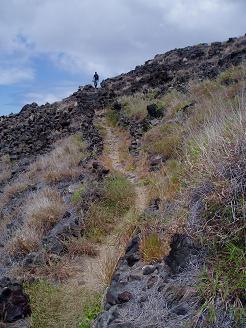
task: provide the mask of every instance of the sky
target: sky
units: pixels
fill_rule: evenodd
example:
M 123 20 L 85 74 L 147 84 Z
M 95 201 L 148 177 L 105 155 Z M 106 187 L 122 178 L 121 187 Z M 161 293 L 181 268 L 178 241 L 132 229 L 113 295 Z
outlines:
M 203 42 L 222 41 L 232 37 L 246 34 L 246 0 L 0 0 L 0 115 L 6 115 L 20 111 L 21 107 L 27 103 L 35 102 L 41 104 L 62 99 L 77 90 L 78 86 L 91 83 L 94 72 L 98 72 L 101 80 L 130 70 L 159 53 L 163 53 L 171 49 L 195 44 Z

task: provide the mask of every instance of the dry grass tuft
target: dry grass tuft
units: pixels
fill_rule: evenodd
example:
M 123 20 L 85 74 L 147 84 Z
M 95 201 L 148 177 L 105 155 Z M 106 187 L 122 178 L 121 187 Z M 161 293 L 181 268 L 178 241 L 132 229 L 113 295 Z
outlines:
M 17 230 L 15 234 L 8 242 L 5 247 L 5 251 L 11 256 L 16 257 L 26 255 L 32 252 L 37 250 L 39 247 L 41 235 L 36 231 L 25 226 L 25 230 Z
M 143 260 L 146 262 L 158 261 L 163 259 L 165 255 L 169 253 L 170 249 L 169 244 L 163 246 L 163 242 L 157 232 L 154 232 L 148 233 L 145 231 L 142 235 L 140 246 L 141 254 L 142 252 Z
M 94 257 L 98 255 L 98 251 L 95 244 L 88 240 L 84 238 L 76 239 L 78 238 L 74 238 L 70 240 L 69 241 L 66 245 L 68 252 L 71 256 L 86 255 Z
M 25 225 L 33 228 L 38 231 L 45 233 L 59 220 L 65 211 L 65 206 L 63 201 L 59 193 L 55 188 L 47 187 L 42 190 L 35 193 L 31 193 L 27 200 L 23 210 L 25 215 Z
M 55 148 L 51 152 L 46 155 L 39 157 L 41 158 L 31 165 L 30 170 L 31 174 L 36 174 L 43 179 L 48 182 L 57 182 L 66 179 L 71 179 L 79 175 L 80 171 L 78 167 L 79 163 L 86 155 L 85 146 L 80 136 L 78 135 L 74 135 L 67 138 L 61 140 L 56 143 Z
M 102 285 L 102 286 L 106 287 L 110 285 L 112 281 L 112 278 L 116 268 L 120 255 L 116 250 L 111 247 L 106 247 L 104 250 L 103 255 L 100 257 L 99 262 L 99 269 L 97 274 L 98 278 Z
M 49 231 L 54 225 L 62 216 L 66 208 L 64 204 L 58 191 L 53 188 L 47 187 L 42 190 L 35 193 L 31 193 L 27 199 L 25 204 L 23 207 L 23 212 L 24 222 L 22 227 L 16 231 L 13 237 L 7 242 L 6 249 L 10 255 L 23 255 L 27 254 L 32 251 L 36 250 L 39 246 L 40 241 L 43 235 Z

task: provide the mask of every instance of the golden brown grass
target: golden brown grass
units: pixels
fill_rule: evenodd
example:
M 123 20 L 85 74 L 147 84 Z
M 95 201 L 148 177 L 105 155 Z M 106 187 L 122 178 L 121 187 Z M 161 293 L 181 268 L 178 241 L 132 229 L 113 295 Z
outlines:
M 12 255 L 24 255 L 28 253 L 37 249 L 39 245 L 41 239 L 43 235 L 49 231 L 52 227 L 62 216 L 65 211 L 65 206 L 58 191 L 53 188 L 47 187 L 42 190 L 35 193 L 31 193 L 27 199 L 25 204 L 23 207 L 24 223 L 22 227 L 16 231 L 12 239 L 10 239 L 6 246 L 6 250 Z
M 40 157 L 36 162 L 31 165 L 30 170 L 30 174 L 39 176 L 39 179 L 43 179 L 47 182 L 57 182 L 66 179 L 72 179 L 80 174 L 80 171 L 78 167 L 80 161 L 86 156 L 86 152 L 84 143 L 79 135 L 74 135 L 67 138 L 61 140 L 57 142 L 53 150 L 49 153 Z
M 95 244 L 88 240 L 82 237 L 83 238 L 74 238 L 70 239 L 68 243 L 66 245 L 68 252 L 72 257 L 82 255 L 86 255 L 91 256 L 93 257 L 98 255 L 98 250 Z
M 112 247 L 108 246 L 109 247 L 105 247 L 103 254 L 102 253 L 99 259 L 99 262 L 97 275 L 99 280 L 101 284 L 104 288 L 110 285 L 112 281 L 112 278 L 116 268 L 120 255 L 120 253 Z
M 122 130 L 118 130 L 117 137 L 119 141 L 119 149 L 118 147 L 119 154 L 119 158 L 120 162 L 127 172 L 135 169 L 135 165 L 133 157 L 131 156 L 129 152 L 129 148 L 131 140 L 131 138 L 128 132 L 121 129 Z
M 27 200 L 23 210 L 25 215 L 25 224 L 34 228 L 39 231 L 46 232 L 60 219 L 62 215 L 65 211 L 65 206 L 63 201 L 58 191 L 54 188 L 49 187 L 45 187 L 44 189 L 35 193 L 31 193 Z
M 25 227 L 25 230 L 17 230 L 15 234 L 8 242 L 5 247 L 5 251 L 11 256 L 19 256 L 26 255 L 32 252 L 37 250 L 39 248 L 40 240 L 41 236 L 40 233 L 34 230 L 29 227 Z
M 9 184 L 4 187 L 3 192 L 0 198 L 0 201 L 3 206 L 7 204 L 9 200 L 17 194 L 26 191 L 30 187 L 41 181 L 44 181 L 48 183 L 58 182 L 65 179 L 72 179 L 80 174 L 79 163 L 86 155 L 85 147 L 79 135 L 76 134 L 69 137 L 62 139 L 56 143 L 53 150 L 45 155 L 40 156 L 35 162 L 30 165 L 28 169 Z
M 168 244 L 164 245 L 164 244 L 160 237 L 158 233 L 156 232 L 146 233 L 146 232 L 142 234 L 142 236 L 140 246 L 141 254 L 142 252 L 143 260 L 146 262 L 159 261 L 163 259 L 166 254 L 167 256 L 170 250 L 169 242 L 165 242 Z

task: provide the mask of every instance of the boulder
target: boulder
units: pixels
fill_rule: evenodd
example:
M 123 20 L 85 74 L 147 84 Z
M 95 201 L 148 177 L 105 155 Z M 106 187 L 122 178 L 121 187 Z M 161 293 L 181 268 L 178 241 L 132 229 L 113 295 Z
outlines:
M 0 317 L 3 321 L 8 323 L 17 321 L 31 315 L 31 309 L 30 305 L 29 298 L 25 293 L 21 285 L 17 283 L 12 281 L 8 277 L 4 277 L 0 279 Z

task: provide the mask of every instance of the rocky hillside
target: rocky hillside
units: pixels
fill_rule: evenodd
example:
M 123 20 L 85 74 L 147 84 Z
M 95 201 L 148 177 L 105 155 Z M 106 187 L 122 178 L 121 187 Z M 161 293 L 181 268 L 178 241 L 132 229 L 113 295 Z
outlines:
M 246 36 L 225 41 L 172 50 L 149 61 L 130 72 L 102 82 L 102 87 L 96 90 L 90 86 L 81 87 L 78 91 L 62 101 L 41 106 L 34 103 L 23 107 L 19 114 L 0 117 L 0 322 L 8 327 L 98 327 L 243 327 L 245 301 L 243 275 L 245 260 L 243 231 L 245 219 L 245 82 Z

